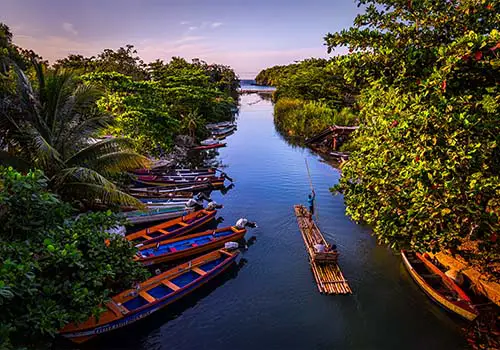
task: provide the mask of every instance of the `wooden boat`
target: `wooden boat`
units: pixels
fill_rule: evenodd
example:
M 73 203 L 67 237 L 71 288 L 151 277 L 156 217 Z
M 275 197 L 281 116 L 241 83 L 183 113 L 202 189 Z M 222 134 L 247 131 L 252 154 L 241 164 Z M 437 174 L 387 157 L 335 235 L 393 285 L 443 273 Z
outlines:
M 61 335 L 76 343 L 83 343 L 97 336 L 128 325 L 146 317 L 197 289 L 226 270 L 237 258 L 239 251 L 229 252 L 222 249 L 207 254 L 180 265 L 159 275 L 151 278 L 140 284 L 136 288 L 126 290 L 114 296 L 104 306 L 106 311 L 97 318 L 92 316 L 85 322 L 78 324 L 72 323 L 67 325 L 60 331 Z
M 234 122 L 230 121 L 225 122 L 211 123 L 206 125 L 206 128 L 210 130 L 215 129 L 225 128 L 235 126 Z
M 179 206 L 177 207 L 152 208 L 145 211 L 137 210 L 123 213 L 124 216 L 130 223 L 135 224 L 150 222 L 158 221 L 167 220 L 182 216 L 187 214 L 193 211 L 193 208 L 188 208 L 184 206 Z
M 219 128 L 212 130 L 212 135 L 219 135 L 228 133 L 233 131 L 236 130 L 236 126 L 234 125 L 230 125 L 232 126 L 222 127 L 224 128 Z
M 223 176 L 219 177 L 196 177 L 191 179 L 187 178 L 174 180 L 170 178 L 153 175 L 144 175 L 138 176 L 135 182 L 141 185 L 151 186 L 172 187 L 178 187 L 183 186 L 187 187 L 199 185 L 210 185 L 213 187 L 218 187 L 223 186 L 225 179 Z
M 468 295 L 451 279 L 429 260 L 428 255 L 409 251 L 401 251 L 403 262 L 411 276 L 420 287 L 435 301 L 446 309 L 455 313 L 470 321 L 474 320 L 478 316 L 478 312 L 472 303 Z
M 227 128 L 215 131 L 212 132 L 212 136 L 217 139 L 220 140 L 221 140 L 234 133 L 236 129 L 236 127 L 230 127 L 228 128 Z
M 154 243 L 141 246 L 135 260 L 140 262 L 147 266 L 157 264 L 163 262 L 167 262 L 191 256 L 220 247 L 223 247 L 226 242 L 236 241 L 242 239 L 246 233 L 246 229 L 240 229 L 233 226 L 212 230 L 177 238 L 165 240 L 156 245 Z
M 147 201 L 150 200 L 160 200 L 172 198 L 188 198 L 188 199 L 193 197 L 193 192 L 160 192 L 155 190 L 160 188 L 152 187 L 147 189 L 152 191 L 139 191 L 134 191 L 134 189 L 130 189 L 130 194 L 138 199 Z
M 153 186 L 139 187 L 133 187 L 129 188 L 129 192 L 133 195 L 142 194 L 146 194 L 150 197 L 156 197 L 160 195 L 164 196 L 168 194 L 176 194 L 189 192 L 194 193 L 205 191 L 214 189 L 210 183 L 203 183 L 205 184 L 189 185 L 185 186 L 181 185 L 166 187 Z
M 161 198 L 139 198 L 139 200 L 143 203 L 147 205 L 164 206 L 164 205 L 179 204 L 186 205 L 188 201 L 193 197 L 191 196 L 189 197 L 183 197 Z
M 127 240 L 132 242 L 136 245 L 146 245 L 168 239 L 191 232 L 212 220 L 215 216 L 217 212 L 216 210 L 209 210 L 203 209 L 162 223 L 130 234 L 126 236 Z
M 138 169 L 131 172 L 136 175 L 150 175 L 173 176 L 194 176 L 215 175 L 217 170 L 218 169 L 212 168 L 202 168 L 186 169 L 182 168 L 170 169 L 157 168 L 155 169 Z
M 215 144 L 207 145 L 203 145 L 191 148 L 191 150 L 207 150 L 219 148 L 227 146 L 226 145 L 226 143 L 213 143 Z

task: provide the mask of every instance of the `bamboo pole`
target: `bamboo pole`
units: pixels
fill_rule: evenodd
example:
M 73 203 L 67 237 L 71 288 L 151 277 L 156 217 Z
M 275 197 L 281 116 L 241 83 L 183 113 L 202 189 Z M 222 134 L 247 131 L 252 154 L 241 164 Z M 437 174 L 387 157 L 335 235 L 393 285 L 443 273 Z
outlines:
M 308 163 L 307 158 L 305 158 L 305 162 L 308 175 L 309 183 L 310 183 L 310 187 L 312 192 L 315 192 L 314 189 L 311 176 L 309 167 Z M 319 219 L 319 217 L 317 208 L 316 199 L 314 199 L 313 204 L 316 210 L 315 211 L 315 215 L 318 221 Z

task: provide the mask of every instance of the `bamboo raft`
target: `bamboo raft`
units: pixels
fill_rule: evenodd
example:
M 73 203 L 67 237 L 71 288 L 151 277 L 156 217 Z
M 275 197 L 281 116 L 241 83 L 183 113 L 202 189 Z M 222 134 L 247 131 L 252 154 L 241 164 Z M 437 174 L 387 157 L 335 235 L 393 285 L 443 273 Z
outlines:
M 352 290 L 343 275 L 337 263 L 338 252 L 334 249 L 323 253 L 316 252 L 314 245 L 318 242 L 322 242 L 325 246 L 329 246 L 315 223 L 309 216 L 307 209 L 301 205 L 294 205 L 295 213 L 302 236 L 307 250 L 312 271 L 319 291 L 323 294 L 351 294 Z

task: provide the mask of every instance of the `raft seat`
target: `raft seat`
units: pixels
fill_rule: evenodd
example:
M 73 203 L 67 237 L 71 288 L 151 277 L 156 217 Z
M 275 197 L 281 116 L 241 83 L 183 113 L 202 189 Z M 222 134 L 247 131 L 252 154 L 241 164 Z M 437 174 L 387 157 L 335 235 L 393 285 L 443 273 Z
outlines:
M 169 232 L 162 229 L 158 229 L 158 232 L 162 232 L 161 233 L 166 235 L 170 233 Z

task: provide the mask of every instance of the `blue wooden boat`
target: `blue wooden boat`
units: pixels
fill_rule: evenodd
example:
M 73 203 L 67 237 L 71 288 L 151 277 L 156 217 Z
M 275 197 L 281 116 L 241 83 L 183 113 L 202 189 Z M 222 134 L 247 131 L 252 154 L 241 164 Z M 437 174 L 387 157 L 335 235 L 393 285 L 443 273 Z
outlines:
M 212 230 L 172 239 L 162 241 L 158 244 L 153 243 L 139 247 L 139 251 L 135 258 L 135 260 L 140 262 L 147 266 L 164 262 L 168 262 L 183 258 L 185 258 L 208 251 L 218 248 L 223 247 L 226 242 L 237 241 L 243 238 L 247 229 L 240 229 L 233 226 Z
M 140 320 L 194 291 L 227 269 L 235 260 L 239 253 L 238 251 L 230 252 L 223 249 L 206 254 L 149 279 L 137 286 L 137 288 L 127 290 L 113 297 L 103 306 L 107 309 L 99 318 L 91 317 L 86 321 L 80 324 L 72 323 L 67 325 L 60 331 L 61 335 L 76 343 L 82 343 L 97 336 L 123 327 Z

